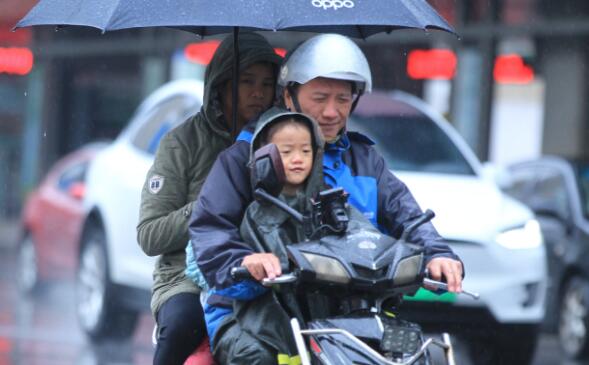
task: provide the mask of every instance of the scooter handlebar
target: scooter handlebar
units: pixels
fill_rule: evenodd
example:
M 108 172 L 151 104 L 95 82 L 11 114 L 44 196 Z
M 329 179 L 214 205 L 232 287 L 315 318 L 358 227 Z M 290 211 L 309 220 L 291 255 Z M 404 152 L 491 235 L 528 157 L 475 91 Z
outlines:
M 283 273 L 283 274 L 273 279 L 266 278 L 261 281 L 262 285 L 267 286 L 271 286 L 277 284 L 282 284 L 295 282 L 297 280 L 297 276 L 292 273 Z M 255 280 L 247 268 L 242 266 L 232 268 L 231 272 L 231 276 L 234 280 L 238 281 L 249 280 Z
M 253 276 L 251 274 L 245 266 L 238 266 L 240 267 L 235 267 L 231 269 L 231 278 L 237 281 L 250 280 L 254 280 Z

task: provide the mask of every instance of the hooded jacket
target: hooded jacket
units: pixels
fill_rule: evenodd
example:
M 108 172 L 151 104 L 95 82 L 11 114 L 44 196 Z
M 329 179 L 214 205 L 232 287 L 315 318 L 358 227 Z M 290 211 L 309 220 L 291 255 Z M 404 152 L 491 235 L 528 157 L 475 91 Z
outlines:
M 287 264 L 287 255 L 279 241 L 288 244 L 304 240 L 304 234 L 302 228 L 287 214 L 277 207 L 254 201 L 247 207 L 240 229 L 240 236 L 253 252 L 270 252 L 276 254 L 283 265 Z M 322 162 L 323 156 L 323 141 L 316 123 L 307 117 L 297 113 L 292 113 L 280 108 L 273 108 L 261 115 L 256 127 L 249 150 L 249 166 L 253 165 L 254 153 L 265 130 L 275 123 L 294 115 L 304 118 L 309 124 L 311 132 L 314 155 L 312 169 L 304 184 L 297 192 L 296 196 L 287 196 L 280 194 L 279 198 L 295 209 L 302 212 L 309 211 L 310 207 L 309 199 L 318 193 L 323 186 Z M 255 281 L 243 281 L 226 288 L 218 288 L 213 286 L 208 295 L 207 303 L 204 308 L 209 338 L 213 341 L 217 327 L 227 315 L 233 312 L 233 300 L 249 301 L 266 292 L 265 288 Z M 189 267 L 194 266 L 189 262 Z
M 193 202 L 197 197 L 213 163 L 219 153 L 233 142 L 229 125 L 223 115 L 220 91 L 232 77 L 233 57 L 233 37 L 229 36 L 220 44 L 205 72 L 203 105 L 199 113 L 166 134 L 163 138 L 156 153 L 155 160 L 149 171 L 142 191 L 139 222 L 137 228 L 137 239 L 140 246 L 147 255 L 152 256 L 160 255 L 154 268 L 151 309 L 155 315 L 163 303 L 173 295 L 183 292 L 198 293 L 200 289 L 184 276 L 185 260 L 185 247 L 188 241 L 188 222 L 191 215 Z M 265 38 L 255 33 L 239 33 L 239 70 L 243 71 L 255 63 L 265 62 L 275 65 L 277 69 L 281 61 Z M 153 189 L 153 183 L 157 183 L 157 189 Z
M 304 241 L 305 236 L 301 225 L 293 220 L 288 214 L 276 206 L 262 203 L 254 200 L 248 207 L 240 228 L 240 234 L 243 240 L 257 252 L 272 252 L 278 256 L 283 266 L 288 263 L 283 246 L 276 243 L 282 241 L 285 245 Z M 253 164 L 256 147 L 261 147 L 259 141 L 264 131 L 272 125 L 291 116 L 295 115 L 305 119 L 309 126 L 311 133 L 313 152 L 313 163 L 311 171 L 304 184 L 298 190 L 296 196 L 285 196 L 281 194 L 279 198 L 295 209 L 300 212 L 311 212 L 310 199 L 315 196 L 327 186 L 323 181 L 323 140 L 317 124 L 308 117 L 298 113 L 288 112 L 280 108 L 272 108 L 262 115 L 259 121 L 250 146 L 249 163 L 250 169 Z
M 288 329 L 289 317 L 273 293 L 254 281 L 242 281 L 223 289 L 211 288 L 204 309 L 208 332 L 214 352 L 231 353 L 231 349 L 220 349 L 214 345 L 232 346 L 234 340 L 223 337 L 233 333 L 231 327 L 238 324 L 240 331 L 245 331 L 282 356 L 296 356 L 297 352 L 291 333 Z M 290 244 L 304 241 L 305 237 L 302 227 L 285 212 L 273 205 L 253 201 L 247 208 L 240 229 L 241 238 L 249 245 L 252 251 L 258 252 L 275 253 L 283 266 L 287 266 L 288 262 L 284 246 Z M 323 139 L 316 123 L 302 114 L 292 113 L 279 108 L 272 108 L 260 117 L 250 145 L 249 166 L 253 166 L 255 150 L 261 146 L 260 140 L 266 130 L 274 124 L 295 115 L 307 122 L 310 129 L 313 149 L 313 165 L 309 175 L 295 195 L 291 196 L 281 194 L 277 197 L 299 212 L 310 212 L 310 199 L 324 188 L 322 168 L 323 152 Z

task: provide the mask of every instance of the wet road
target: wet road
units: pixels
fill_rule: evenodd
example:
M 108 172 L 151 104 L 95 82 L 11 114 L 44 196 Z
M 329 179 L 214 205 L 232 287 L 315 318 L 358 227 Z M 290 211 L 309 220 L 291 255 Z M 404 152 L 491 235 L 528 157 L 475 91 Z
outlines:
M 96 346 L 89 343 L 77 325 L 74 304 L 74 282 L 68 281 L 46 285 L 37 294 L 30 296 L 22 296 L 18 290 L 14 273 L 17 265 L 14 245 L 3 244 L 0 237 L 0 365 L 110 365 L 151 364 L 153 352 L 150 338 L 153 322 L 148 312 L 143 316 L 133 338 L 126 342 L 116 342 L 106 343 Z M 543 335 L 538 348 L 533 365 L 582 365 L 576 363 L 562 361 L 556 341 L 552 336 Z M 455 342 L 458 364 L 465 365 L 474 364 L 463 355 L 462 344 Z
M 153 353 L 151 342 L 151 331 L 154 323 L 149 314 L 143 315 L 133 338 L 126 342 L 106 343 L 96 346 L 92 346 L 78 327 L 76 320 L 74 301 L 74 286 L 72 281 L 67 281 L 45 285 L 34 295 L 22 296 L 18 290 L 15 274 L 17 264 L 15 251 L 12 245 L 2 244 L 0 248 L 0 365 L 108 365 L 151 364 Z

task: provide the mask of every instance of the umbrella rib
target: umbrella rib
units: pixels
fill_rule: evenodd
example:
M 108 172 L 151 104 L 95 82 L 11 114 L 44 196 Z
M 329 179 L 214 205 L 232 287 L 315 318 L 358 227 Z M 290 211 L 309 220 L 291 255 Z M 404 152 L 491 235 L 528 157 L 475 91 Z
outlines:
M 118 0 L 116 3 L 117 5 L 113 7 L 111 12 L 103 26 L 102 31 L 104 33 L 111 28 L 109 28 L 109 27 L 114 16 L 114 15 L 120 6 L 122 0 Z
M 360 25 L 356 25 L 357 31 L 362 39 L 366 39 L 365 35 L 362 29 L 362 26 Z

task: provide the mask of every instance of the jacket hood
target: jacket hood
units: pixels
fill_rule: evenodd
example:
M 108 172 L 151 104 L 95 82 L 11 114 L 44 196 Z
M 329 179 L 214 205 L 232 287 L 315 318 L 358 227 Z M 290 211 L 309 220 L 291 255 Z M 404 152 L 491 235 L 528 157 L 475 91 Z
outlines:
M 219 121 L 224 118 L 221 103 L 220 92 L 226 81 L 231 80 L 233 72 L 234 52 L 233 48 L 234 44 L 232 34 L 223 40 L 218 47 L 205 71 L 204 81 L 204 85 L 203 111 L 209 123 L 213 129 L 227 134 L 229 133 L 227 125 Z M 274 66 L 275 76 L 282 61 L 282 57 L 276 54 L 273 48 L 264 37 L 256 33 L 250 32 L 240 32 L 238 35 L 239 49 L 239 72 L 243 71 L 255 63 L 266 62 Z
M 310 175 L 307 179 L 305 187 L 303 192 L 306 200 L 316 195 L 323 187 L 323 150 L 324 142 L 318 124 L 310 117 L 302 113 L 292 112 L 282 108 L 274 107 L 262 114 L 257 122 L 250 147 L 250 166 L 253 166 L 254 151 L 260 147 L 263 132 L 273 125 L 273 124 L 293 116 L 306 121 L 310 127 L 311 131 L 311 137 L 314 151 L 313 166 Z

